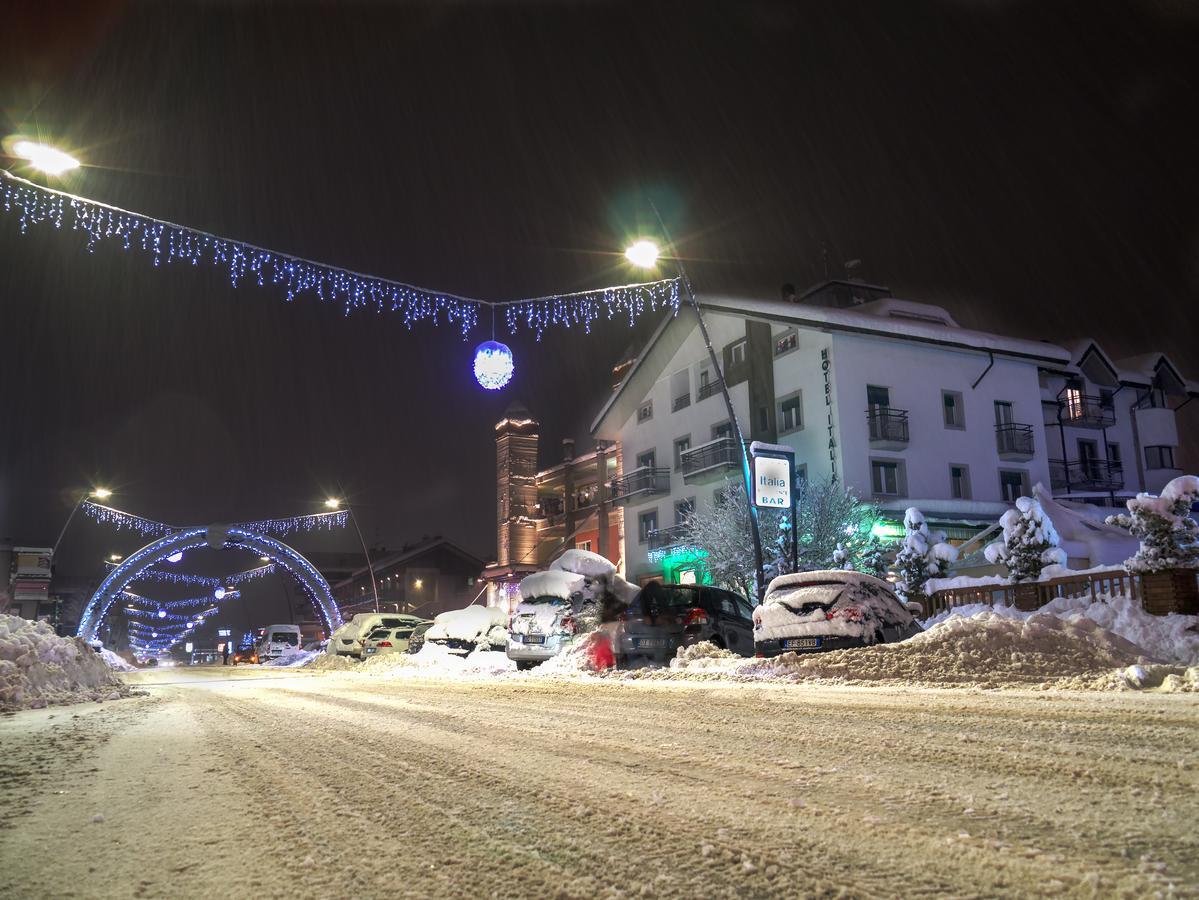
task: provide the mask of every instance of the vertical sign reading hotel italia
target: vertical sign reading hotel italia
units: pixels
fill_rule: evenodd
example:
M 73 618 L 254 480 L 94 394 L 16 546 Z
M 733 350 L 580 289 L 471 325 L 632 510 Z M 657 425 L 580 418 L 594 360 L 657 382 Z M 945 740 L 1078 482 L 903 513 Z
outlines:
M 828 348 L 822 348 L 821 353 L 821 366 L 824 384 L 824 395 L 827 416 L 828 450 L 831 474 L 831 480 L 835 482 L 838 478 L 836 459 L 836 446 L 834 430 L 834 416 L 831 397 L 831 362 Z

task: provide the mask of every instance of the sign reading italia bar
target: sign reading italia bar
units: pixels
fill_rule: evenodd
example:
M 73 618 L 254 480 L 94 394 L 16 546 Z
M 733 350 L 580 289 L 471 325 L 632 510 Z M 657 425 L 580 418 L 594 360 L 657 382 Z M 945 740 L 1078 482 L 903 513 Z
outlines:
M 790 447 L 753 442 L 750 449 L 753 465 L 754 500 L 755 506 L 779 509 L 789 509 L 792 504 L 792 479 L 794 452 Z

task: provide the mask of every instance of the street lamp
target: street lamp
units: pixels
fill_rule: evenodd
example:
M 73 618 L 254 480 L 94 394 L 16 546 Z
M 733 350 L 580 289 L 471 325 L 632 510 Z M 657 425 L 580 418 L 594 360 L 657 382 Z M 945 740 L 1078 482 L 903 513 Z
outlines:
M 755 560 L 758 600 L 765 589 L 763 558 L 757 508 L 755 503 L 748 451 L 734 406 L 726 385 L 720 362 L 715 351 L 703 316 L 692 286 L 681 259 L 675 250 L 666 226 L 656 206 L 651 203 L 663 236 L 674 262 L 680 280 L 695 313 L 711 364 L 720 387 L 735 440 L 740 451 L 746 503 L 748 507 Z M 659 258 L 659 252 L 656 244 L 646 239 L 639 239 L 626 249 L 625 256 L 635 266 L 648 269 L 656 266 Z
M 81 163 L 70 155 L 47 144 L 25 140 L 18 140 L 11 146 L 14 155 L 29 162 L 32 166 L 47 174 L 56 176 L 79 167 Z
M 52 563 L 61 542 L 75 515 L 85 501 L 93 497 L 100 499 L 106 499 L 112 496 L 112 491 L 103 487 L 97 487 L 88 492 L 82 493 L 76 501 L 53 546 L 51 556 Z
M 372 591 L 376 613 L 380 612 L 379 599 L 376 579 L 371 558 L 355 515 L 350 504 L 345 504 L 345 510 L 354 526 L 362 548 L 371 580 Z M 337 498 L 327 498 L 323 505 L 332 510 L 337 510 L 341 508 L 343 501 Z

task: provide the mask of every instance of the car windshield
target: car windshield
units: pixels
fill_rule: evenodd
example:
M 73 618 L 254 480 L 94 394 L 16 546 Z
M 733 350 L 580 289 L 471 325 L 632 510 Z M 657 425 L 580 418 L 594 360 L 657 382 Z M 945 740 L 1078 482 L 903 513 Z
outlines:
M 272 634 L 270 641 L 274 643 L 282 643 L 294 646 L 298 644 L 299 640 L 299 635 L 291 632 L 280 632 Z
M 408 638 L 413 634 L 413 629 L 401 629 L 394 632 L 394 637 L 398 639 L 403 639 Z

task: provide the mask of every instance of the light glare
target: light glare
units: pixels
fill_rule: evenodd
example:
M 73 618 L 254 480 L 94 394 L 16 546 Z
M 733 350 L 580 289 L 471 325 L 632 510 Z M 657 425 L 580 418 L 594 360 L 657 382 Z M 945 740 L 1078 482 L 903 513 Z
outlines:
M 64 152 L 45 144 L 23 140 L 15 143 L 13 149 L 15 155 L 26 160 L 34 167 L 50 175 L 59 175 L 79 167 L 79 161 Z
M 652 268 L 656 265 L 659 255 L 659 249 L 654 242 L 642 239 L 635 242 L 626 250 L 625 255 L 629 262 L 638 267 L 647 269 Z

